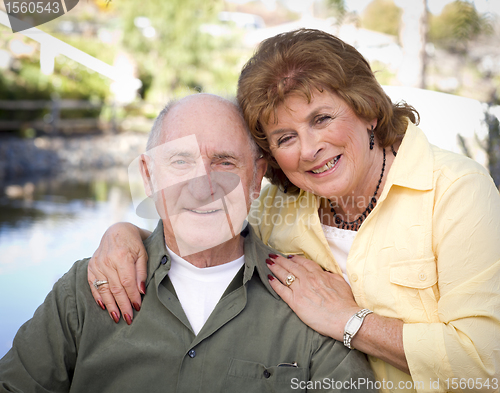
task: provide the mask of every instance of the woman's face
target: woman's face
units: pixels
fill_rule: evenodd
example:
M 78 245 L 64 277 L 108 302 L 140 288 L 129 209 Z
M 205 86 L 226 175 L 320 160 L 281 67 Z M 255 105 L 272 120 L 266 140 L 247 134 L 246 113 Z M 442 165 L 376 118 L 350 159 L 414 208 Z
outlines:
M 345 102 L 336 94 L 328 91 L 320 92 L 316 90 L 309 104 L 303 96 L 291 95 L 277 109 L 277 123 L 273 115 L 264 128 L 272 154 L 290 181 L 300 188 L 328 198 L 372 194 L 366 189 L 372 185 L 368 179 L 380 177 L 380 167 L 375 162 L 375 153 L 377 149 L 369 150 L 369 137 L 371 126 L 376 127 L 376 119 L 370 122 L 359 119 Z

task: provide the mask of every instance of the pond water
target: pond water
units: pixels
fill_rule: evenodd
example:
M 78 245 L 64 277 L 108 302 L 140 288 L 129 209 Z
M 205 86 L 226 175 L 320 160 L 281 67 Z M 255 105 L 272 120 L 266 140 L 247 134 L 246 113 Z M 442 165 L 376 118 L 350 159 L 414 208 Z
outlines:
M 23 187 L 30 192 L 14 197 L 0 196 L 0 359 L 11 347 L 13 338 L 21 325 L 29 319 L 51 289 L 54 283 L 68 270 L 75 261 L 92 255 L 107 227 L 118 221 L 128 221 L 149 229 L 154 229 L 155 221 L 142 219 L 135 215 L 127 182 L 116 180 L 120 177 L 116 177 L 112 180 L 95 178 L 89 181 L 79 181 L 68 179 L 57 179 L 39 180 L 29 187 Z

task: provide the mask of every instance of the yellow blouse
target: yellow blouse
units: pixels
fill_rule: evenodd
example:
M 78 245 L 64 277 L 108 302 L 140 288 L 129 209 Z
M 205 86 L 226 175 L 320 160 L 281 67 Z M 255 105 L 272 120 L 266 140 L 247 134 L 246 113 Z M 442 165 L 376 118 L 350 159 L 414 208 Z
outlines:
M 384 189 L 376 206 L 359 229 L 348 256 L 347 271 L 355 299 L 360 307 L 372 309 L 377 314 L 403 320 L 403 342 L 411 377 L 379 359 L 369 357 L 382 392 L 403 391 L 434 392 L 462 391 L 499 391 L 500 376 L 500 195 L 488 173 L 482 166 L 467 158 L 430 145 L 421 130 L 410 124 L 388 175 Z M 318 263 L 325 269 L 341 274 L 323 233 L 317 212 L 319 204 L 318 197 L 303 191 L 294 196 L 282 193 L 276 186 L 267 186 L 254 203 L 248 220 L 266 244 L 286 254 L 302 254 Z

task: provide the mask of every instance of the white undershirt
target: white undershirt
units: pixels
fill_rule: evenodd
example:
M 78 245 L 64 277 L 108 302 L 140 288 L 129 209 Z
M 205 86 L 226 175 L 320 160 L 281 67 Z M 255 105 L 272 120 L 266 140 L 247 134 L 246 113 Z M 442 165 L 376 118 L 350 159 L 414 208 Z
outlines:
M 177 255 L 167 247 L 167 251 L 171 257 L 172 261 L 170 270 L 168 274 L 176 292 L 178 298 L 190 324 L 195 334 L 197 335 L 207 320 L 225 291 L 237 273 L 244 264 L 244 256 L 230 262 L 220 265 L 211 267 L 199 268 L 193 265 Z
M 339 265 L 342 271 L 344 278 L 350 285 L 349 281 L 346 268 L 348 255 L 357 232 L 350 230 L 342 229 L 321 224 L 324 234 L 336 261 Z

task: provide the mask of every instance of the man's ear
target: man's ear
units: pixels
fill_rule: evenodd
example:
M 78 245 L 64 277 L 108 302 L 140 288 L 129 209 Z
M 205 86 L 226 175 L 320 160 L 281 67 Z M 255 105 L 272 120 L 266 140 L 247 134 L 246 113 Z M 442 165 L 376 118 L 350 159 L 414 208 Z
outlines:
M 264 157 L 258 159 L 256 162 L 256 176 L 255 189 L 252 191 L 257 194 L 257 197 L 259 195 L 261 190 L 262 180 L 266 172 L 267 168 L 267 161 Z
M 149 197 L 152 197 L 154 193 L 152 174 L 153 160 L 146 154 L 142 154 L 139 163 L 139 167 L 146 195 Z

